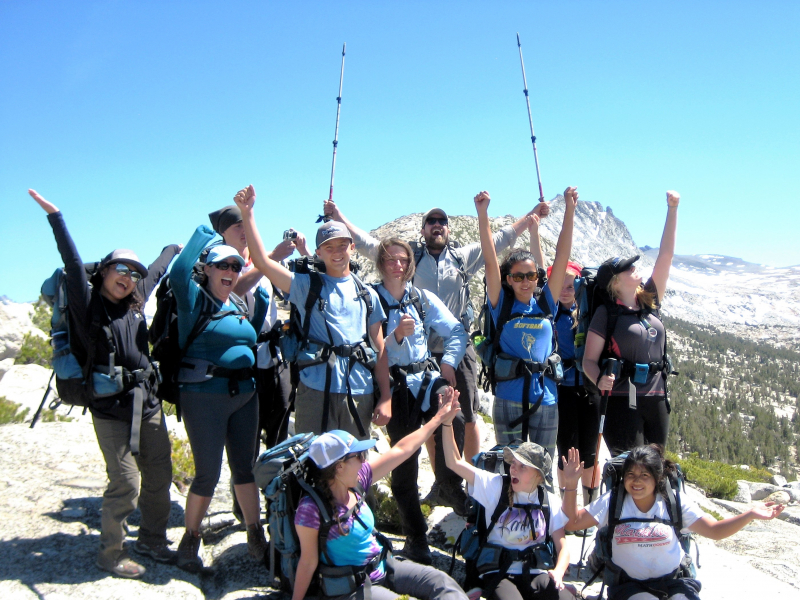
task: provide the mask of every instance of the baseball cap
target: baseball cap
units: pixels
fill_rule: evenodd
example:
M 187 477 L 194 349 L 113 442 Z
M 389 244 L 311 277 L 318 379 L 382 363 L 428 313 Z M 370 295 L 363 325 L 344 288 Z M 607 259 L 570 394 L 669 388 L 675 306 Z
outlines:
M 124 249 L 117 249 L 110 253 L 101 261 L 100 268 L 116 263 L 124 263 L 130 265 L 144 277 L 148 276 L 148 270 L 141 262 L 136 254 L 132 250 Z
M 623 259 L 620 257 L 615 257 L 608 259 L 602 263 L 598 269 L 596 280 L 597 285 L 603 290 L 607 287 L 614 275 L 627 271 L 635 262 L 639 260 L 640 254 L 631 258 Z
M 206 260 L 206 264 L 212 264 L 226 259 L 232 257 L 237 259 L 243 267 L 245 264 L 245 260 L 234 247 L 221 244 L 212 247 L 207 256 Z
M 441 214 L 444 218 L 449 220 L 447 213 L 443 209 L 435 207 L 430 209 L 425 213 L 423 214 L 422 219 L 422 227 L 424 227 L 429 216 L 437 213 Z
M 581 265 L 573 261 L 569 261 L 566 270 L 567 274 L 571 274 L 576 277 L 580 277 L 583 269 Z M 547 277 L 550 278 L 553 266 L 552 265 L 547 268 Z
M 308 451 L 310 457 L 320 469 L 324 469 L 349 454 L 360 452 L 373 448 L 376 444 L 376 440 L 372 439 L 363 440 L 359 440 L 349 433 L 342 430 L 332 430 L 318 436 L 312 443 Z
M 340 238 L 346 238 L 352 240 L 352 236 L 347 228 L 343 223 L 336 221 L 329 221 L 319 226 L 316 236 L 316 246 L 318 248 L 324 243 L 330 240 Z

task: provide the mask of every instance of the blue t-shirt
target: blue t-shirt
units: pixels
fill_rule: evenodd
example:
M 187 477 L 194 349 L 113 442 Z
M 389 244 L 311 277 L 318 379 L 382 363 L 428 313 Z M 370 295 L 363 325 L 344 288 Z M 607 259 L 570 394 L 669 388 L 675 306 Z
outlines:
M 365 286 L 372 299 L 372 312 L 367 326 L 366 319 L 367 309 L 364 299 L 357 297 L 358 289 L 352 276 L 337 278 L 321 273 L 323 284 L 320 298 L 324 299 L 324 317 L 317 302 L 312 310 L 309 325 L 309 340 L 336 346 L 348 344 L 354 345 L 368 337 L 368 326 L 385 321 L 385 315 L 376 292 L 370 286 Z M 310 289 L 310 274 L 293 273 L 289 299 L 298 311 L 301 321 L 305 320 L 305 303 Z M 350 373 L 351 392 L 355 395 L 371 394 L 373 390 L 373 382 L 371 373 L 366 367 L 356 363 Z M 332 374 L 330 393 L 347 393 L 347 376 L 349 368 L 349 357 L 337 356 L 335 369 Z M 300 379 L 309 388 L 320 391 L 325 391 L 326 365 L 322 364 L 305 368 L 300 373 Z
M 534 297 L 527 306 L 515 298 L 511 311 L 512 318 L 504 325 L 500 338 L 500 350 L 510 355 L 535 362 L 544 362 L 554 349 L 552 323 L 542 312 Z M 551 405 L 557 402 L 556 382 L 549 377 L 533 376 L 530 383 L 529 401 L 532 405 L 544 393 L 542 405 Z M 504 400 L 522 402 L 524 377 L 508 381 L 497 382 L 496 395 Z M 491 315 L 496 326 L 506 290 L 502 287 L 497 306 L 491 307 Z M 548 286 L 544 286 L 543 294 L 551 312 L 555 315 L 556 307 Z
M 423 361 L 430 357 L 428 342 L 430 332 L 434 330 L 444 341 L 444 351 L 442 362 L 456 368 L 463 358 L 468 341 L 468 337 L 462 323 L 458 321 L 435 294 L 424 290 L 418 290 L 422 307 L 426 314 L 423 322 L 414 304 L 410 303 L 401 310 L 398 301 L 381 285 L 377 285 L 376 290 L 388 303 L 390 308 L 388 318 L 385 344 L 390 366 L 399 365 L 404 366 Z M 416 324 L 414 334 L 403 338 L 402 342 L 397 343 L 394 333 L 403 314 L 407 314 L 415 318 Z M 416 398 L 425 377 L 424 372 L 409 374 L 405 380 L 409 390 Z M 431 389 L 429 385 L 419 410 L 425 412 L 429 410 Z M 411 283 L 407 283 L 403 301 L 408 301 Z M 431 374 L 434 379 L 441 374 L 436 371 Z
M 576 330 L 573 326 L 574 322 L 572 315 L 575 305 L 568 309 L 564 308 L 559 302 L 558 309 L 558 313 L 555 318 L 558 344 L 558 352 L 563 361 L 571 360 L 575 360 L 575 334 Z M 564 366 L 564 377 L 560 385 L 570 387 L 583 384 L 583 377 L 574 364 L 568 368 Z
M 374 516 L 368 505 L 363 503 L 356 519 L 354 514 L 345 522 L 341 522 L 341 532 L 337 525 L 331 526 L 327 538 L 326 550 L 334 566 L 365 565 L 380 553 L 382 548 L 374 534 Z M 311 497 L 305 495 L 298 504 L 294 520 L 295 524 L 318 530 L 321 526 L 319 509 Z M 368 490 L 372 482 L 372 470 L 369 463 L 364 463 L 358 474 L 358 480 L 364 490 Z M 385 564 L 382 560 L 369 577 L 373 582 L 381 579 L 385 573 Z M 340 518 L 348 511 L 346 506 L 337 505 L 335 509 Z M 322 563 L 325 557 L 320 557 Z

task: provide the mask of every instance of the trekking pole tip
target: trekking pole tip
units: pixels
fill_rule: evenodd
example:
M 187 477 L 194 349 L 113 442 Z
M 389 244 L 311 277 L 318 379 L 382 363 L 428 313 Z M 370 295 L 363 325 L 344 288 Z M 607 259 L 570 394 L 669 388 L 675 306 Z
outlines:
M 346 50 L 346 43 L 347 42 L 343 43 L 343 47 L 342 54 L 344 57 Z
M 520 39 L 518 31 L 517 34 L 516 34 L 518 46 L 521 46 Z

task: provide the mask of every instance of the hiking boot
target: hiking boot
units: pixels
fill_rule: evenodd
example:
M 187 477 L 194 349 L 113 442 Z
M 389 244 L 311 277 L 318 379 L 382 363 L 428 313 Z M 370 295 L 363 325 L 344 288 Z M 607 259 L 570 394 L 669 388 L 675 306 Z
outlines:
M 435 507 L 439 505 L 439 494 L 440 486 L 438 481 L 435 481 L 432 486 L 428 494 L 422 499 L 421 503 L 427 503 L 431 508 Z
M 450 506 L 458 516 L 467 517 L 469 513 L 468 506 L 469 499 L 460 484 L 456 485 L 442 485 L 439 487 L 438 500 L 438 504 L 442 506 Z
M 259 562 L 264 563 L 266 554 L 269 547 L 265 537 L 263 526 L 259 523 L 255 523 L 247 527 L 247 544 L 249 554 Z
M 123 551 L 115 562 L 109 563 L 101 557 L 98 557 L 96 564 L 97 567 L 105 571 L 109 572 L 118 577 L 133 579 L 140 578 L 146 571 L 145 567 L 135 562 Z
M 133 550 L 137 553 L 141 555 L 147 556 L 159 562 L 167 564 L 174 564 L 177 559 L 177 553 L 169 548 L 169 544 L 165 541 L 160 543 L 146 543 L 141 540 L 137 540 L 133 545 Z
M 203 564 L 201 559 L 198 554 L 202 540 L 199 531 L 193 531 L 187 529 L 179 545 L 177 553 L 177 566 L 180 568 L 189 572 L 196 573 L 202 570 Z
M 429 566 L 432 565 L 432 557 L 426 536 L 420 537 L 412 537 L 407 537 L 401 554 L 408 560 L 420 564 Z

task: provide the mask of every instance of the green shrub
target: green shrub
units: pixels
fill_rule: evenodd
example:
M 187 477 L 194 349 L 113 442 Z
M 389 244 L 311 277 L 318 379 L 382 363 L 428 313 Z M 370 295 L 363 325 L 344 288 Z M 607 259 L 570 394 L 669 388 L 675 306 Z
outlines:
M 50 323 L 52 314 L 52 310 L 46 303 L 41 295 L 34 306 L 34 311 L 32 318 L 33 325 L 48 334 L 50 330 Z
M 10 401 L 4 397 L 0 397 L 0 425 L 14 423 L 20 423 L 24 421 L 29 412 L 29 408 L 21 409 L 21 405 Z
M 21 348 L 14 362 L 15 365 L 36 364 L 51 369 L 52 350 L 48 339 L 39 336 L 31 333 L 25 334 Z
M 668 452 L 667 458 L 679 463 L 688 480 L 702 489 L 710 496 L 730 500 L 735 496 L 738 490 L 737 480 L 744 480 L 758 482 L 768 482 L 772 474 L 763 469 L 754 468 L 744 469 L 719 462 L 700 459 L 697 453 L 693 453 L 679 460 L 676 455 Z
M 186 439 L 180 437 L 174 436 L 170 433 L 173 481 L 178 487 L 182 491 L 186 490 L 193 480 L 195 475 L 194 462 L 190 444 Z

